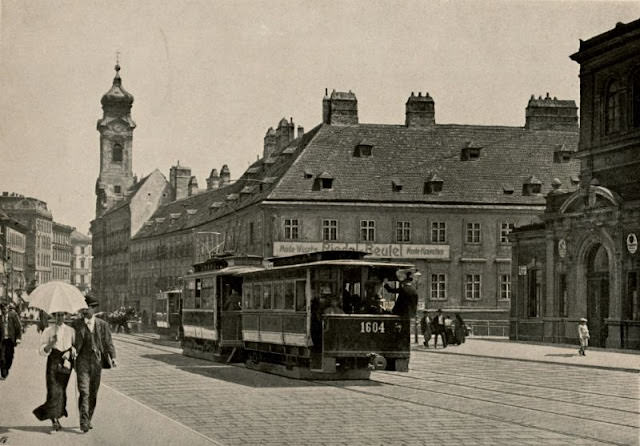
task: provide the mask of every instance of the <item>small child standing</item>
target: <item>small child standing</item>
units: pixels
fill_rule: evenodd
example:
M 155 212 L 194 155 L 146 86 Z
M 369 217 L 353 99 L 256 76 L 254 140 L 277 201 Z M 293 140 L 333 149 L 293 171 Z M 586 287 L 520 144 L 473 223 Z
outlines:
M 588 341 L 590 337 L 589 332 L 587 325 L 587 319 L 581 317 L 578 327 L 578 332 L 580 341 L 580 345 L 579 354 L 585 357 L 586 353 L 585 352 L 588 346 Z

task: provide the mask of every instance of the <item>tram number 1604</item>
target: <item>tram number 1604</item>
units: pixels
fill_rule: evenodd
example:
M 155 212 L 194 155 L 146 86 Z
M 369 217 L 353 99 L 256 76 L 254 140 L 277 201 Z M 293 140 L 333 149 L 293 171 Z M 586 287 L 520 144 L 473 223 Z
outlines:
M 384 322 L 380 322 L 374 321 L 364 322 L 364 321 L 360 323 L 361 329 L 361 333 L 384 333 L 385 329 Z

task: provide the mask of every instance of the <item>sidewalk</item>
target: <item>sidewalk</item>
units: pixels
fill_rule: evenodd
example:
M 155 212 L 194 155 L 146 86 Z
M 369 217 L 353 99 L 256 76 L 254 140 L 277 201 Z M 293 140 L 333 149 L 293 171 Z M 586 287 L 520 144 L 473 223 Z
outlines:
M 84 435 L 80 430 L 77 403 L 76 376 L 73 372 L 67 390 L 67 410 L 70 416 L 60 420 L 64 430 L 52 434 L 50 422 L 40 422 L 32 413 L 33 409 L 44 402 L 46 396 L 45 377 L 45 369 L 46 359 L 38 354 L 37 349 L 39 337 L 34 327 L 29 327 L 22 343 L 17 347 L 14 363 L 8 378 L 0 383 L 0 444 L 25 446 L 36 445 L 167 445 L 205 445 L 209 446 L 217 444 L 187 427 L 149 408 L 104 384 L 101 385 L 93 421 L 94 429 Z M 105 370 L 103 375 L 111 371 Z
M 626 371 L 640 373 L 640 352 L 632 350 L 628 351 L 589 348 L 585 357 L 578 355 L 578 346 L 571 346 L 559 344 L 539 344 L 511 341 L 504 339 L 492 339 L 468 338 L 464 344 L 457 346 L 453 345 L 443 349 L 439 341 L 437 349 L 433 350 L 433 337 L 429 344 L 429 348 L 423 347 L 423 337 L 419 335 L 419 344 L 411 343 L 412 350 L 441 354 L 451 354 L 504 359 L 540 362 Z

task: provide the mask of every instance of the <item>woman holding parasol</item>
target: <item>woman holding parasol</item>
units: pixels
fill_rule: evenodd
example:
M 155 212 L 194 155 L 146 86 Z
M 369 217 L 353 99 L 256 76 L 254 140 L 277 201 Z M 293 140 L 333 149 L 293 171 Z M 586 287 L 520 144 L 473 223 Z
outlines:
M 41 336 L 40 354 L 47 356 L 46 375 L 47 396 L 45 403 L 32 411 L 39 420 L 51 419 L 54 432 L 61 429 L 59 418 L 68 415 L 66 409 L 66 390 L 76 352 L 74 347 L 75 335 L 75 330 L 64 323 L 65 314 L 72 314 L 86 307 L 85 298 L 77 288 L 64 282 L 52 281 L 40 286 L 30 295 L 30 306 L 37 308 L 55 316 L 55 324 L 45 328 Z

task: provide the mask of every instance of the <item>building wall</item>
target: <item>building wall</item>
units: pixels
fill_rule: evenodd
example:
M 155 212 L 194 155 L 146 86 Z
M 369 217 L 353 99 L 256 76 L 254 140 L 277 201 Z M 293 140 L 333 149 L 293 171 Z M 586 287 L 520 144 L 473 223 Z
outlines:
M 67 283 L 71 283 L 71 263 L 72 255 L 71 234 L 74 228 L 66 225 L 63 225 L 53 222 L 52 243 L 52 254 L 51 258 L 52 266 L 52 280 L 62 281 Z
M 71 283 L 80 289 L 84 293 L 89 292 L 91 288 L 92 256 L 91 244 L 90 239 L 84 240 L 84 235 L 82 240 L 74 239 L 72 235 L 72 245 L 71 276 Z

